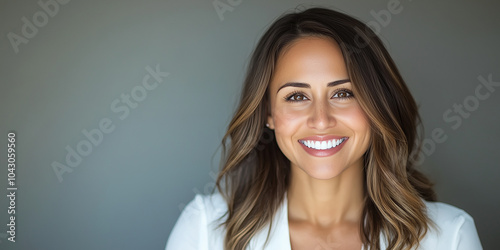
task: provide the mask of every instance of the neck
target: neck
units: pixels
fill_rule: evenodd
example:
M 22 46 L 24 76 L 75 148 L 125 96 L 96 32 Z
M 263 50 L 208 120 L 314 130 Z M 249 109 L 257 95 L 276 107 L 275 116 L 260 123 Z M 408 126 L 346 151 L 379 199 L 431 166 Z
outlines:
M 364 202 L 363 179 L 363 168 L 361 162 L 349 167 L 336 177 L 326 180 L 322 180 L 313 178 L 296 166 L 291 165 L 291 176 L 289 189 L 287 193 L 288 203 L 288 216 L 290 220 L 308 222 L 312 224 L 325 227 L 327 226 L 345 222 L 360 223 Z

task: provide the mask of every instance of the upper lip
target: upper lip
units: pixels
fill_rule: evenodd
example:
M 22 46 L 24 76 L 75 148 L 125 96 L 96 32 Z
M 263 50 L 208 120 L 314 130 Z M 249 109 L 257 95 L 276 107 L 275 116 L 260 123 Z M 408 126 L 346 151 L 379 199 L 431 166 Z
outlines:
M 347 138 L 347 136 L 343 136 L 327 135 L 313 135 L 315 136 L 310 136 L 299 139 L 299 141 L 309 141 L 307 140 L 314 141 L 326 141 L 334 139 L 338 139 Z

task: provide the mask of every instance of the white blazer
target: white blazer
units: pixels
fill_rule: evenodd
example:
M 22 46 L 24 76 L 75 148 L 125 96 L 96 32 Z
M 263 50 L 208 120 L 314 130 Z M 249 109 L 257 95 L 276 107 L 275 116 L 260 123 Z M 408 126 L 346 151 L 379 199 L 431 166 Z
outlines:
M 219 192 L 212 195 L 197 195 L 184 209 L 176 223 L 167 241 L 166 250 L 223 250 L 223 241 L 225 233 L 223 227 L 216 228 L 221 221 L 216 220 L 227 212 L 227 204 Z M 437 225 L 438 231 L 431 228 L 420 243 L 420 249 L 437 250 L 457 249 L 464 250 L 481 250 L 482 248 L 472 217 L 462 210 L 447 204 L 436 202 L 426 202 L 428 216 Z M 263 229 L 251 239 L 248 250 L 291 250 L 288 225 L 287 201 L 285 196 L 285 200 L 274 217 L 271 233 L 267 245 L 264 245 L 269 227 Z M 318 243 L 321 249 L 328 249 L 328 242 Z M 386 249 L 385 239 L 381 234 L 381 249 Z

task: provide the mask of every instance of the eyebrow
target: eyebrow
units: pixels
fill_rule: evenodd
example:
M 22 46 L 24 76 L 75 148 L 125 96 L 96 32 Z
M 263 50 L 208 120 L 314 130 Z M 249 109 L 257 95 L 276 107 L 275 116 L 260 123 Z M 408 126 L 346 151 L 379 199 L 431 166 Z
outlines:
M 311 86 L 310 85 L 306 83 L 294 82 L 288 82 L 281 86 L 277 91 L 278 92 L 283 88 L 288 87 L 292 87 L 307 88 L 311 88 Z M 331 87 L 348 82 L 350 82 L 350 79 L 341 79 L 343 80 L 332 81 L 334 82 L 329 82 L 327 85 L 327 87 Z

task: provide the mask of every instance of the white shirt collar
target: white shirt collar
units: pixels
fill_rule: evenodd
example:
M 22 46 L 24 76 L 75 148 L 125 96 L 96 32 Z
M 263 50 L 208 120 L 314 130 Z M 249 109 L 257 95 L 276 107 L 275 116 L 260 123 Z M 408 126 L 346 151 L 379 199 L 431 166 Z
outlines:
M 248 249 L 252 249 L 274 250 L 278 249 L 283 250 L 291 250 L 291 246 L 289 229 L 288 218 L 288 206 L 287 195 L 285 192 L 285 196 L 282 204 L 278 210 L 273 218 L 272 228 L 267 245 L 264 246 L 265 241 L 267 236 L 268 228 L 265 228 L 259 231 L 252 239 L 249 244 L 250 248 Z M 381 245 L 385 247 L 384 240 L 381 233 Z M 361 250 L 365 249 L 363 245 Z
M 278 209 L 276 213 L 273 218 L 272 228 L 267 244 L 264 246 L 267 236 L 268 231 L 268 227 L 264 228 L 257 233 L 252 239 L 249 244 L 250 248 L 248 249 L 257 249 L 274 250 L 278 249 L 283 250 L 291 250 L 290 236 L 289 232 L 288 217 L 288 205 L 287 198 L 286 193 L 281 206 Z

